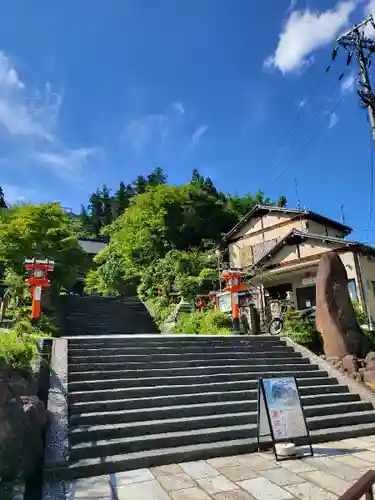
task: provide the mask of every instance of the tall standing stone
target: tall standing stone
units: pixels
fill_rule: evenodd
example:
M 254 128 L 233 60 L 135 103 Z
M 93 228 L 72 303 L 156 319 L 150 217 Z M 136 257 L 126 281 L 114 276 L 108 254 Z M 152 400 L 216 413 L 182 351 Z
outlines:
M 359 357 L 364 357 L 370 349 L 369 343 L 358 325 L 356 317 L 348 290 L 348 282 L 346 270 L 339 256 L 336 252 L 332 251 L 323 255 L 320 260 L 317 274 L 316 297 L 316 322 L 317 330 L 322 334 L 324 346 L 324 352 L 327 357 L 331 358 L 342 358 L 349 354 L 354 354 Z

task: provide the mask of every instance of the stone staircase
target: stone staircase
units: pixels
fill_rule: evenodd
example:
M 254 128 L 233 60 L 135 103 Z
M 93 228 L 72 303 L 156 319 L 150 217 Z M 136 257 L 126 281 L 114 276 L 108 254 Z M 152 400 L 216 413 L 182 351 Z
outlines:
M 297 378 L 312 439 L 315 443 L 375 433 L 375 411 L 371 404 L 362 400 L 333 378 L 286 345 L 284 339 L 268 336 L 179 336 L 139 335 L 104 337 L 84 336 L 97 328 L 93 322 L 88 329 L 81 326 L 82 337 L 68 337 L 69 456 L 68 467 L 51 470 L 55 479 L 79 478 L 166 464 L 257 451 L 257 399 L 258 377 L 270 375 L 286 376 L 293 375 Z M 122 328 L 127 331 L 132 327 L 125 321 Z
M 64 296 L 61 302 L 62 318 L 61 335 L 109 335 L 128 334 L 151 333 L 158 333 L 158 329 L 143 303 L 137 298 L 130 297 L 124 298 L 93 296 L 82 297 L 76 296 Z

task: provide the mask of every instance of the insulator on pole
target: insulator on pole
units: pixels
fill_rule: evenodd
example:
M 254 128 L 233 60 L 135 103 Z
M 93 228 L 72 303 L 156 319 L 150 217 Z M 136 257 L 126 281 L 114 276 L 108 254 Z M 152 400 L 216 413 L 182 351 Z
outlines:
M 336 46 L 333 50 L 332 56 L 332 60 L 334 60 L 336 57 L 338 52 L 338 48 Z
M 341 73 L 340 77 L 339 75 L 339 81 L 341 81 L 344 75 L 344 73 Z
M 346 63 L 348 67 L 349 63 L 350 65 L 353 56 L 353 52 L 351 52 L 349 53 L 348 54 Z
M 330 70 L 331 66 L 330 65 L 326 68 L 325 73 L 326 73 Z

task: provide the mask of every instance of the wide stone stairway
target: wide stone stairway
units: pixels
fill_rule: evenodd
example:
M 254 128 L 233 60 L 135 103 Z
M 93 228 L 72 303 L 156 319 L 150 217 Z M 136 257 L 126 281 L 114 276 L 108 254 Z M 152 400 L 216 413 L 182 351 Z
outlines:
M 91 323 L 89 328 L 75 329 L 76 336 L 68 335 L 68 350 L 69 459 L 66 466 L 47 471 L 56 479 L 78 478 L 159 465 L 255 451 L 257 446 L 257 390 L 259 377 L 270 375 L 286 376 L 293 375 L 297 378 L 313 443 L 375 434 L 375 412 L 371 403 L 362 401 L 359 396 L 304 358 L 280 338 L 268 336 L 193 336 L 129 335 L 105 337 L 88 335 L 94 331 L 104 334 L 114 331 Z M 129 332 L 132 325 L 124 318 L 123 331 Z

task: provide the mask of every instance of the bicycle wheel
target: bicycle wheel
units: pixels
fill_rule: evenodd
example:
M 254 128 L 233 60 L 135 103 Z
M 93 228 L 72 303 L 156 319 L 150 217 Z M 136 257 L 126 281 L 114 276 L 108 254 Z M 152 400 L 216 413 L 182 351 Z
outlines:
M 282 318 L 275 317 L 277 318 L 273 318 L 269 324 L 268 328 L 268 332 L 272 335 L 277 335 L 281 333 L 283 329 L 284 325 L 284 322 Z

